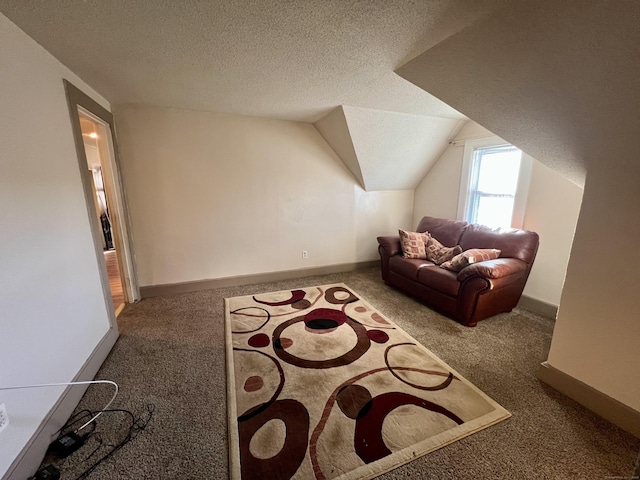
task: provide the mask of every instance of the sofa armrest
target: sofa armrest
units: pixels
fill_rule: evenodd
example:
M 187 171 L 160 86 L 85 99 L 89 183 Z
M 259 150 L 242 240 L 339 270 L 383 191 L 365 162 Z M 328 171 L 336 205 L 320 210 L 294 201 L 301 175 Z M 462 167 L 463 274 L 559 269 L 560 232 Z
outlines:
M 386 255 L 390 257 L 402 253 L 401 249 L 400 236 L 381 236 L 376 238 L 379 244 L 385 251 Z
M 484 261 L 472 264 L 462 269 L 457 276 L 457 281 L 462 282 L 471 277 L 479 277 L 489 279 L 497 279 L 518 273 L 522 273 L 526 271 L 528 266 L 524 261 L 513 258 L 499 258 L 497 259 Z

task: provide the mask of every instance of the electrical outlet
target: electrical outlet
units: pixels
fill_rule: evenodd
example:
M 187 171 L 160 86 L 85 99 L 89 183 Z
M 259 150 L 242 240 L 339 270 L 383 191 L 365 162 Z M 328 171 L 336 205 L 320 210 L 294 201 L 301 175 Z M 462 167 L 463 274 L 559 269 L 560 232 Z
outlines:
M 0 433 L 9 423 L 9 419 L 8 414 L 6 409 L 6 405 L 4 403 L 0 404 Z
M 302 253 L 302 257 L 303 259 L 307 259 L 308 257 L 308 252 L 305 250 L 303 250 Z

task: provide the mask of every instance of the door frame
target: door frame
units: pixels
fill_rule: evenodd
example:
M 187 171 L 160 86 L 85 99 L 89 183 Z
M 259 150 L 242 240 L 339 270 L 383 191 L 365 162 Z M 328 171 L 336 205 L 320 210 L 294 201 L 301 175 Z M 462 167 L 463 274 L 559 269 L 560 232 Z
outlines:
M 106 304 L 112 327 L 117 327 L 115 311 L 113 305 L 101 238 L 102 231 L 95 214 L 96 209 L 92 191 L 90 175 L 80 123 L 80 111 L 105 125 L 108 133 L 107 146 L 109 150 L 107 158 L 101 158 L 101 162 L 108 163 L 108 172 L 103 171 L 103 176 L 108 175 L 112 187 L 114 204 L 110 205 L 110 214 L 116 225 L 113 229 L 116 251 L 121 269 L 121 276 L 124 280 L 125 299 L 131 302 L 141 299 L 135 264 L 133 247 L 130 237 L 131 230 L 125 194 L 122 181 L 119 157 L 112 114 L 67 80 L 63 79 L 67 100 L 79 167 L 93 239 Z

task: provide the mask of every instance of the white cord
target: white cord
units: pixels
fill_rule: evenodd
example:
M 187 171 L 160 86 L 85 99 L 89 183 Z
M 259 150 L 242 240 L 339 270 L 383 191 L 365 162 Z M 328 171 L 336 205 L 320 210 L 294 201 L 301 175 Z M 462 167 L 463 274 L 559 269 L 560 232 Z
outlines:
M 118 385 L 115 382 L 107 380 L 94 380 L 92 381 L 88 381 L 68 382 L 62 383 L 40 384 L 6 387 L 0 387 L 0 390 L 9 390 L 33 388 L 61 386 L 78 385 L 101 384 L 111 384 L 116 388 L 113 396 L 101 411 L 94 416 L 74 432 L 77 432 L 83 429 L 99 417 L 104 411 L 108 409 L 117 396 L 119 389 Z

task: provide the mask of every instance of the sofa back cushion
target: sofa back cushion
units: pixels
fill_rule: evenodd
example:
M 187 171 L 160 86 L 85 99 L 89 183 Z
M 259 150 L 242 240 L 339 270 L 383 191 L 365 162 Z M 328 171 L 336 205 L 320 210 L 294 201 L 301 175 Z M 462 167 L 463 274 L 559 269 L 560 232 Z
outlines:
M 428 232 L 436 239 L 445 246 L 452 247 L 459 244 L 461 236 L 468 224 L 465 222 L 425 216 L 420 222 L 416 230 L 418 232 Z
M 517 258 L 529 264 L 533 263 L 539 244 L 539 237 L 537 233 L 524 230 L 515 229 L 506 231 L 494 230 L 486 226 L 473 224 L 468 226 L 462 235 L 459 243 L 463 250 L 476 249 L 497 249 L 501 251 L 500 257 L 505 258 Z

